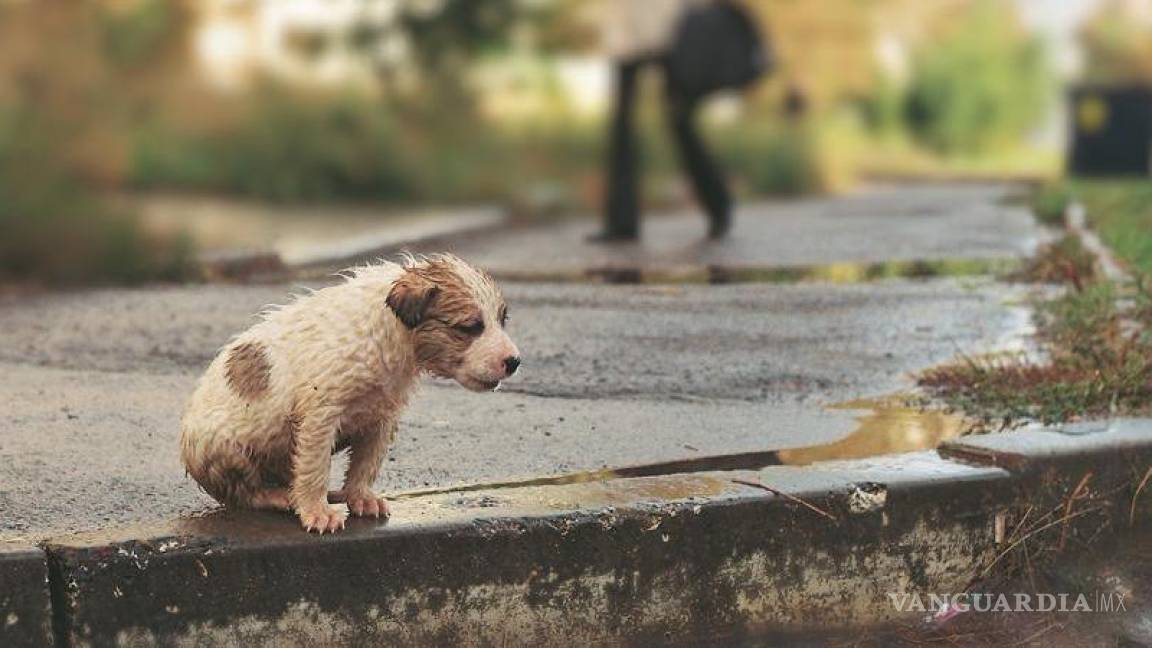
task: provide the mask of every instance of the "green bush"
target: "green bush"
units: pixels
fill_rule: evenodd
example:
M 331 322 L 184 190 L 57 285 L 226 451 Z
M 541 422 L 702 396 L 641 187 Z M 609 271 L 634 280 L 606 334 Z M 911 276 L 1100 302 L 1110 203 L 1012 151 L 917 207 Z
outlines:
M 1041 42 L 1037 38 L 1025 35 L 1013 19 L 1012 9 L 1007 5 L 989 0 L 983 0 L 972 5 L 950 33 L 919 52 L 914 61 L 912 77 L 907 92 L 907 115 L 911 131 L 919 141 L 935 151 L 946 154 L 980 154 L 1003 145 L 1017 143 L 1042 117 L 1052 89 L 1052 79 Z
M 878 75 L 870 93 L 860 99 L 858 104 L 865 127 L 881 139 L 894 139 L 905 135 L 907 98 L 905 88 L 886 75 Z
M 807 129 L 782 126 L 761 126 L 753 128 L 745 124 L 735 128 L 723 130 L 716 135 L 718 143 L 729 169 L 745 180 L 748 190 L 755 195 L 796 195 L 818 191 L 822 184 L 819 158 L 812 135 Z
M 151 280 L 174 280 L 186 278 L 191 274 L 192 251 L 188 239 L 150 236 L 142 230 L 132 214 L 112 209 L 101 200 L 70 170 L 53 130 L 27 112 L 8 107 L 0 111 L 0 232 L 0 279 L 57 283 L 137 282 Z
M 101 55 L 114 67 L 127 70 L 155 69 L 158 57 L 176 54 L 184 45 L 184 28 L 187 24 L 186 8 L 181 3 L 168 0 L 142 0 L 133 4 L 122 3 L 118 6 L 103 6 L 94 16 L 99 34 Z
M 538 186 L 565 186 L 564 193 L 579 194 L 578 184 L 600 165 L 601 129 L 581 124 L 530 124 L 504 129 L 481 121 L 475 116 L 427 113 L 405 115 L 395 106 L 356 97 L 306 97 L 276 91 L 256 97 L 237 120 L 215 131 L 203 132 L 155 122 L 136 131 L 128 183 L 135 188 L 234 194 L 283 203 L 340 200 L 398 202 L 518 201 Z
M 139 188 L 169 188 L 239 194 L 282 202 L 313 201 L 335 199 L 408 199 L 413 191 L 392 124 L 383 112 L 355 100 L 310 101 L 273 95 L 259 97 L 236 124 L 215 133 L 184 132 L 159 123 L 141 130 L 136 139 L 130 182 Z
M 1034 192 L 1031 198 L 1031 205 L 1036 218 L 1042 223 L 1052 226 L 1063 226 L 1065 212 L 1072 199 L 1072 193 L 1064 183 L 1054 183 L 1045 185 Z
M 605 125 L 593 120 L 555 120 L 500 126 L 473 114 L 423 108 L 417 110 L 359 97 L 307 96 L 275 89 L 254 97 L 237 118 L 208 133 L 157 122 L 137 129 L 128 184 L 135 188 L 232 194 L 285 203 L 339 200 L 398 202 L 440 202 L 496 201 L 547 209 L 596 208 L 594 194 L 604 172 Z M 732 172 L 742 177 L 754 195 L 794 195 L 821 189 L 823 181 L 812 129 L 771 124 L 742 124 L 708 133 Z M 655 185 L 680 171 L 670 136 L 662 120 L 644 118 L 637 137 L 643 148 L 644 181 Z

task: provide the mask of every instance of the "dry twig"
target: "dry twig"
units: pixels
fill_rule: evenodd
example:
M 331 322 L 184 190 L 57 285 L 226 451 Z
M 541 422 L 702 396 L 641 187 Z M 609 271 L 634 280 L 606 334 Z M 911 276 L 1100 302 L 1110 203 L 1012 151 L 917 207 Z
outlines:
M 1144 488 L 1152 477 L 1152 466 L 1149 466 L 1141 481 L 1137 487 L 1131 499 L 1129 517 L 1129 525 L 1134 526 L 1135 511 L 1138 497 Z
M 1031 530 L 1022 537 L 1012 543 L 1003 551 L 981 572 L 980 577 L 986 576 L 996 564 L 1016 547 L 1033 536 L 1041 532 L 1058 524 L 1066 523 L 1070 520 L 1092 512 L 1103 510 L 1103 507 L 1096 507 L 1082 510 L 1074 514 L 1064 516 L 1035 529 Z
M 835 521 L 839 519 L 832 514 L 802 499 L 787 493 L 778 490 L 762 483 L 739 479 L 730 480 L 735 483 L 765 490 L 796 503 L 800 504 L 818 514 Z
M 1064 514 L 1065 523 L 1062 528 L 1060 538 L 1058 545 L 1058 550 L 1063 551 L 1066 545 L 1068 526 L 1067 521 L 1074 503 L 1080 496 L 1081 492 L 1086 486 L 1088 482 L 1092 477 L 1094 473 L 1089 470 L 1081 479 L 1066 501 Z

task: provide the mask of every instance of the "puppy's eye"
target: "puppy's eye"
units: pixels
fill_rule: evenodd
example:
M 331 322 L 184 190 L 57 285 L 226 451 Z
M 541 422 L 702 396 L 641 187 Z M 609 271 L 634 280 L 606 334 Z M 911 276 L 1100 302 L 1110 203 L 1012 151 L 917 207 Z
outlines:
M 508 311 L 506 306 L 501 309 L 499 316 L 499 321 L 502 327 L 507 325 L 508 317 Z
M 472 336 L 480 335 L 484 330 L 484 323 L 480 320 L 475 320 L 456 324 L 453 328 L 462 333 Z

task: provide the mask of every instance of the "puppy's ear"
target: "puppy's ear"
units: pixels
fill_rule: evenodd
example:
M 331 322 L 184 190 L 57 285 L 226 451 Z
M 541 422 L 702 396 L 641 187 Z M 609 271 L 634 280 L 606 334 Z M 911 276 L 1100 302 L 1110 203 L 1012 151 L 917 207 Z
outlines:
M 386 304 L 407 328 L 414 328 L 423 322 L 430 306 L 439 292 L 439 288 L 430 281 L 412 272 L 407 272 L 394 283 L 386 299 Z

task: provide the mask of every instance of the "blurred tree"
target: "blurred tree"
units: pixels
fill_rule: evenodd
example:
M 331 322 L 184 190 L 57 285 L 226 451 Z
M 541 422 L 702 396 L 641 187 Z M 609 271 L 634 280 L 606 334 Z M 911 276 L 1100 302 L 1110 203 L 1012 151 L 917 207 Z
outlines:
M 784 104 L 791 91 L 801 89 L 809 112 L 818 114 L 834 107 L 844 99 L 867 90 L 874 65 L 875 13 L 891 0 L 822 0 L 818 2 L 799 0 L 752 0 L 750 5 L 758 17 L 763 31 L 769 36 L 777 60 L 774 72 L 761 87 L 761 97 L 776 105 Z
M 946 154 L 970 154 L 987 152 L 998 147 L 1015 144 L 1041 120 L 1049 102 L 1053 80 L 1041 41 L 1022 30 L 1013 5 L 992 0 L 978 0 L 967 4 L 934 41 L 926 44 L 915 53 L 907 93 L 907 118 L 911 131 L 919 141 L 935 151 Z
M 1105 2 L 1081 30 L 1080 39 L 1085 55 L 1084 78 L 1090 81 L 1106 83 L 1140 81 L 1152 81 L 1152 7 L 1145 1 L 1135 2 L 1128 0 L 1110 0 Z
M 490 0 L 466 2 L 443 0 L 399 0 L 388 5 L 388 10 L 366 8 L 341 38 L 351 49 L 367 59 L 376 70 L 386 97 L 393 100 L 435 97 L 437 101 L 460 101 L 452 106 L 455 111 L 467 111 L 471 104 L 467 100 L 467 74 L 480 59 L 506 51 L 518 30 L 528 25 L 538 24 L 555 10 L 556 0 Z
M 122 180 L 127 162 L 127 143 L 120 135 L 157 107 L 172 79 L 184 77 L 172 71 L 185 64 L 187 16 L 182 3 L 169 0 L 137 0 L 133 2 L 74 3 L 59 2 L 0 4 L 0 106 L 7 107 L 9 118 L 33 119 L 61 144 L 62 161 L 90 182 L 110 187 Z
M 128 146 L 122 135 L 157 97 L 158 89 L 169 78 L 167 65 L 181 57 L 181 4 L 163 0 L 109 3 L 53 2 L 0 3 L 0 232 L 0 276 L 57 281 L 137 280 L 180 275 L 187 270 L 187 243 L 144 233 L 131 213 L 111 207 L 101 194 L 122 185 L 127 168 Z
M 174 61 L 183 61 L 187 43 L 188 14 L 182 3 L 170 0 L 136 0 L 132 2 L 111 2 L 95 5 L 100 42 L 100 47 L 108 63 L 120 71 L 130 73 L 138 79 L 142 77 L 152 77 Z
M 599 2 L 584 0 L 538 0 L 530 23 L 534 31 L 534 44 L 545 53 L 563 53 L 596 54 L 600 41 L 600 25 L 598 19 Z

